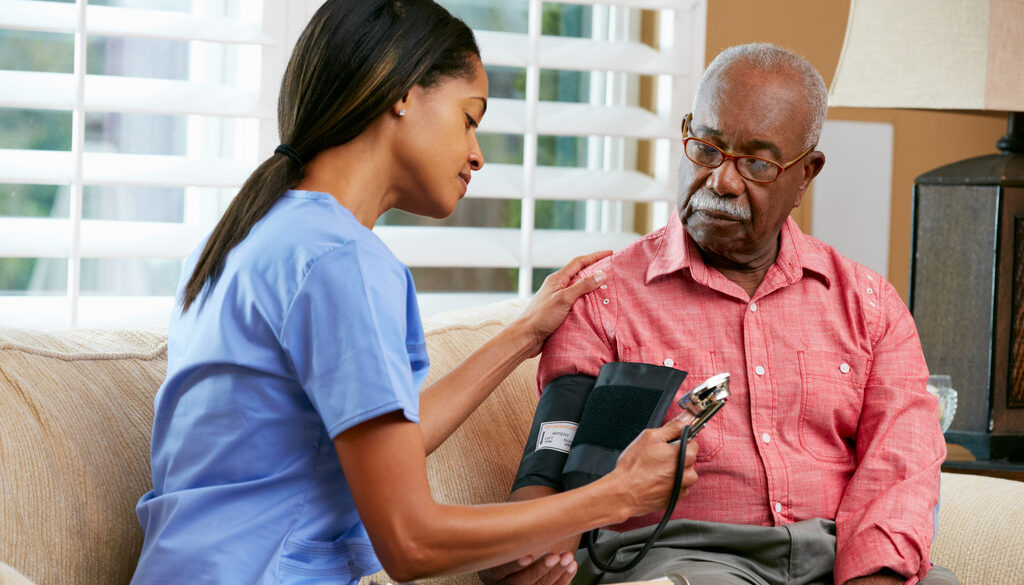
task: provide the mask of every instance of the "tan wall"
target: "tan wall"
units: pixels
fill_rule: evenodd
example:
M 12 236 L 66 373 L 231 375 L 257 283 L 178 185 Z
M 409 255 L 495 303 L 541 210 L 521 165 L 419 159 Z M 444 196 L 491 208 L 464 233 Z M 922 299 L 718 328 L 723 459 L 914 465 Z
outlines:
M 952 112 L 921 110 L 835 108 L 830 110 L 829 119 L 892 123 L 894 127 L 894 149 L 888 278 L 906 300 L 909 277 L 912 190 L 915 177 L 934 168 L 962 159 L 996 152 L 995 143 L 1006 131 L 1006 115 L 998 113 Z M 842 46 L 849 7 L 848 0 L 708 0 L 706 51 L 708 63 L 725 47 L 750 42 L 771 42 L 803 54 L 819 71 L 827 84 L 831 83 Z M 803 224 L 811 215 L 805 210 L 796 216 Z

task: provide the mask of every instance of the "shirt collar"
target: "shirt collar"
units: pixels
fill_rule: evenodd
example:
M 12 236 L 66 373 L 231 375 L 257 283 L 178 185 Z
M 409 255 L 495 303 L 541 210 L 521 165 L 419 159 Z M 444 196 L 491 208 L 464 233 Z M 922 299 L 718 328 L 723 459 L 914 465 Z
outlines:
M 683 228 L 677 211 L 674 211 L 667 224 L 659 247 L 649 264 L 645 279 L 648 284 L 655 278 L 688 268 L 694 280 L 707 284 L 709 280 L 708 269 L 702 258 L 695 242 Z M 779 253 L 775 263 L 783 273 L 787 282 L 793 284 L 799 281 L 805 271 L 809 271 L 821 277 L 827 288 L 831 288 L 832 270 L 827 258 L 814 239 L 804 234 L 794 220 L 789 216 L 781 229 L 781 240 Z

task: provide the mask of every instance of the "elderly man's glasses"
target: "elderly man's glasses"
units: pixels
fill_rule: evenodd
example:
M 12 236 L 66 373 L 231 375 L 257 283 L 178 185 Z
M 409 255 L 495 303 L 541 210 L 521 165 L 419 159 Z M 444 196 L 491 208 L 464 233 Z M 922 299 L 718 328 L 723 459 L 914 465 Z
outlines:
M 791 162 L 781 165 L 771 160 L 758 157 L 728 153 L 708 142 L 692 136 L 688 136 L 692 113 L 686 115 L 683 120 L 682 129 L 684 151 L 688 159 L 698 165 L 709 168 L 716 168 L 722 165 L 726 160 L 734 160 L 737 170 L 741 176 L 749 180 L 760 183 L 770 183 L 776 180 L 781 173 L 799 161 L 814 149 L 815 145 L 810 146 Z

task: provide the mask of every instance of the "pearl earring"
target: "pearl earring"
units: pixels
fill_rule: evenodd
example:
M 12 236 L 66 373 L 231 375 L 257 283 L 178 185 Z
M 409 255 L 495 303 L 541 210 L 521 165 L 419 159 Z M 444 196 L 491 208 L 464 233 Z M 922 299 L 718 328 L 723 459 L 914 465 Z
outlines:
M 399 110 L 398 114 L 400 117 L 406 115 L 406 108 L 405 110 L 404 108 Z

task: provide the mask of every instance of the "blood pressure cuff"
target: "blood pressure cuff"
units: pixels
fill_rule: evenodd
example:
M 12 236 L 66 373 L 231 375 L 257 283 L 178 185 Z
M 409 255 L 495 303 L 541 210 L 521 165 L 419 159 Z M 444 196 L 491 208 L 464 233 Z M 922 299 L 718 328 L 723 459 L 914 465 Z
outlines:
M 526 486 L 541 485 L 563 490 L 561 476 L 589 394 L 595 383 L 596 377 L 580 374 L 559 376 L 546 386 L 539 399 L 530 434 L 525 447 L 512 491 Z
M 560 491 L 582 486 L 606 474 L 614 468 L 620 453 L 643 429 L 659 426 L 687 373 L 673 368 L 642 363 L 612 362 L 602 366 L 597 378 L 583 375 L 569 375 L 556 378 L 545 389 L 538 404 L 531 431 L 512 490 L 531 485 L 546 485 Z

